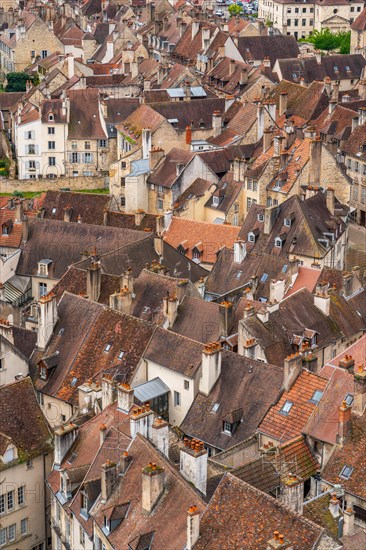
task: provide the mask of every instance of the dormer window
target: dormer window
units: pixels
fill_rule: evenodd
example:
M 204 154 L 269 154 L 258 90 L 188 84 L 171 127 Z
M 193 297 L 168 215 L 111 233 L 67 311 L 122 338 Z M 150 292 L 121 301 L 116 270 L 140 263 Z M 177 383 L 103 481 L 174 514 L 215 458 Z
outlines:
M 231 435 L 233 431 L 233 424 L 229 422 L 225 421 L 223 423 L 223 429 L 224 433 Z
M 255 243 L 255 236 L 253 232 L 249 232 L 247 238 L 248 242 Z
M 53 260 L 45 259 L 38 262 L 38 275 L 41 276 L 47 277 L 49 274 L 49 267 Z
M 275 240 L 275 246 L 279 248 L 282 248 L 282 239 L 279 237 L 278 236 Z
M 80 512 L 83 517 L 87 519 L 88 519 L 89 515 L 88 512 L 89 508 L 89 504 L 88 497 L 85 491 L 81 491 L 81 508 Z
M 213 196 L 212 202 L 212 206 L 214 207 L 218 207 L 219 205 L 219 197 L 215 196 Z
M 264 222 L 264 215 L 261 213 L 259 213 L 257 217 L 257 220 L 260 222 Z
M 43 380 L 47 380 L 47 369 L 46 367 L 41 365 L 39 371 L 39 377 Z
M 10 228 L 5 222 L 2 226 L 2 235 L 9 235 L 10 233 Z
M 284 224 L 286 227 L 290 227 L 292 222 L 290 218 L 285 218 L 284 220 Z
M 48 117 L 48 121 L 51 122 L 55 121 L 54 120 L 54 115 L 53 113 L 49 113 Z
M 121 350 L 118 356 L 118 358 L 120 361 L 123 357 L 125 353 L 123 350 Z

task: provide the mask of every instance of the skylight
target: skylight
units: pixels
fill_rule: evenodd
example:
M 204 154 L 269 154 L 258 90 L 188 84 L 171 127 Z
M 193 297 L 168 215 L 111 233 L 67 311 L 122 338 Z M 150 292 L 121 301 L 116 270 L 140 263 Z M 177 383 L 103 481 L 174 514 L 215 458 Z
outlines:
M 118 359 L 122 359 L 124 355 L 125 352 L 122 350 L 121 350 L 118 356 Z
M 342 469 L 339 475 L 340 478 L 347 480 L 351 477 L 353 471 L 353 467 L 345 465 Z
M 293 402 L 286 400 L 284 404 L 279 412 L 284 415 L 288 415 L 293 405 Z
M 283 266 L 282 271 L 284 273 L 286 273 L 288 268 L 288 265 L 287 264 Z
M 109 352 L 111 348 L 111 344 L 107 344 L 104 349 L 105 352 Z
M 220 406 L 220 404 L 219 403 L 215 403 L 212 408 L 212 412 L 216 413 L 218 410 Z
M 354 400 L 354 396 L 352 394 L 348 393 L 347 393 L 345 397 L 346 404 L 347 406 L 351 406 Z
M 267 273 L 263 273 L 260 280 L 261 283 L 265 283 L 266 282 L 268 278 L 268 274 Z
M 310 402 L 317 404 L 318 404 L 323 394 L 324 393 L 320 390 L 315 390 L 315 391 L 311 399 L 310 398 Z
M 72 387 L 76 385 L 78 379 L 76 378 L 78 377 L 73 377 L 73 379 L 71 381 L 71 385 Z

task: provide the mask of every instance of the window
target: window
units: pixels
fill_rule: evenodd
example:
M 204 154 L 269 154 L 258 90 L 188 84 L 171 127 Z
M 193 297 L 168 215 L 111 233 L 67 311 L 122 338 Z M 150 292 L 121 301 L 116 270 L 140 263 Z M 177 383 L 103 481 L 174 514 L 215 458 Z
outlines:
M 184 380 L 184 388 L 185 390 L 189 390 L 189 382 L 188 380 Z
M 3 514 L 5 511 L 5 495 L 0 495 L 0 514 Z
M 255 237 L 254 233 L 250 232 L 249 234 L 248 232 L 248 242 L 254 243 L 255 241 Z
M 295 13 L 299 13 L 299 8 L 295 8 L 294 12 L 295 10 Z
M 51 122 L 52 121 L 54 121 L 54 116 L 51 112 L 48 116 L 48 120 Z
M 42 50 L 41 55 L 43 59 L 47 57 L 48 55 L 48 51 L 46 50 Z
M 284 415 L 288 415 L 293 405 L 294 404 L 290 401 L 286 400 L 284 404 L 279 412 Z
M 31 459 L 30 459 L 26 461 L 26 468 L 28 469 L 32 469 L 33 465 L 33 463 Z M 39 393 L 40 399 L 41 397 L 40 401 L 41 402 L 39 403 L 43 405 L 44 403 L 43 396 L 44 398 L 43 394 Z
M 8 511 L 13 509 L 14 507 L 14 490 L 7 492 L 7 507 Z
M 21 526 L 20 531 L 21 529 L 21 535 L 23 536 L 27 534 L 28 530 L 28 520 L 29 519 L 25 518 L 21 520 Z
M 125 207 L 125 198 L 123 195 L 120 200 L 121 206 L 124 207 Z M 162 209 L 162 206 L 161 207 Z
M 157 208 L 158 210 L 162 210 L 163 208 L 163 199 L 158 198 L 157 201 Z
M 294 26 L 298 26 L 298 21 L 300 20 L 296 19 L 294 21 Z
M 92 153 L 85 153 L 84 156 L 84 162 L 87 163 L 91 163 L 92 161 Z
M 219 197 L 213 196 L 212 205 L 214 207 L 220 206 L 219 205 Z
M 29 169 L 36 169 L 36 162 L 34 160 L 30 160 L 28 165 L 29 167 Z
M 177 407 L 181 405 L 181 396 L 179 392 L 174 391 L 174 406 Z
M 287 26 L 291 26 L 291 19 L 287 19 Z
M 212 408 L 211 412 L 216 413 L 218 410 L 220 406 L 220 404 L 219 403 L 215 403 Z
M 121 168 L 124 169 L 128 166 L 127 165 L 125 161 L 122 161 L 121 164 Z
M 260 280 L 261 283 L 265 283 L 266 282 L 268 278 L 268 274 L 267 273 L 263 273 Z
M 105 352 L 109 352 L 112 346 L 111 344 L 107 344 L 104 349 Z
M 302 19 L 302 26 L 306 26 L 306 19 Z
M 276 238 L 275 241 L 275 246 L 281 248 L 282 246 L 282 239 L 280 238 Z
M 350 479 L 351 476 L 353 471 L 353 467 L 345 465 L 342 469 L 339 475 L 339 477 L 346 480 Z
M 310 402 L 315 403 L 313 404 L 318 404 L 323 394 L 324 393 L 320 390 L 315 390 L 315 391 L 311 399 L 310 398 Z
M 358 187 L 356 184 L 353 189 L 353 200 L 357 201 L 358 199 Z
M 88 509 L 88 499 L 87 495 L 83 492 L 81 494 L 81 508 L 85 510 L 86 512 Z
M 122 350 L 121 350 L 118 356 L 118 359 L 122 359 L 124 355 L 125 352 Z
M 80 526 L 79 531 L 79 536 L 80 544 L 83 546 L 85 546 L 85 533 L 84 529 Z
M 126 184 L 126 179 L 125 177 L 121 177 L 121 187 L 122 187 L 124 188 Z
M 223 431 L 226 433 L 231 434 L 232 432 L 232 424 L 226 421 L 224 421 L 223 424 Z
M 48 160 L 48 165 L 51 166 L 56 166 L 56 157 L 49 157 Z
M 105 139 L 101 139 L 103 140 L 99 140 L 99 147 L 104 148 L 108 147 L 107 146 L 107 140 Z
M 239 204 L 234 204 L 234 211 L 235 213 L 239 212 Z
M 262 214 L 258 214 L 257 219 L 259 222 L 263 222 L 264 220 L 264 215 Z
M 5 463 L 8 463 L 15 459 L 15 455 L 14 448 L 12 447 L 8 449 L 7 449 L 4 455 L 3 459 Z
M 72 149 L 75 150 L 77 149 L 77 141 L 72 141 L 71 146 Z
M 354 396 L 352 394 L 348 393 L 347 393 L 345 397 L 345 401 L 347 406 L 351 406 L 352 405 L 354 400 Z
M 74 163 L 78 163 L 79 161 L 79 157 L 78 153 L 72 153 L 71 156 L 71 162 Z
M 7 540 L 6 531 L 7 531 L 6 528 L 0 528 L 0 546 L 4 546 L 6 544 Z
M 2 235 L 8 235 L 10 234 L 10 230 L 8 226 L 5 224 L 3 224 L 2 227 Z
M 39 295 L 40 297 L 45 295 L 46 293 L 47 295 L 47 283 L 41 282 L 39 284 Z
M 54 135 L 55 133 L 55 127 L 48 127 L 48 134 L 50 135 Z
M 35 139 L 35 135 L 34 131 L 26 131 L 26 139 L 31 140 L 31 139 Z
M 18 487 L 18 505 L 20 506 L 24 504 L 25 504 L 25 486 L 20 486 L 22 487 Z
M 291 219 L 289 218 L 285 218 L 284 221 L 284 225 L 288 227 L 292 226 L 291 225 Z
M 55 141 L 48 141 L 48 149 L 51 150 L 55 150 Z
M 47 380 L 47 370 L 45 366 L 41 366 L 40 369 L 39 374 L 41 379 L 43 380 Z
M 308 8 L 303 8 L 302 11 L 304 13 L 306 13 L 307 9 Z
M 361 191 L 361 201 L 362 203 L 366 203 L 366 188 L 362 188 Z
M 36 154 L 36 146 L 33 144 L 29 144 L 31 145 L 26 145 L 25 150 L 26 150 L 26 154 Z
M 91 141 L 85 141 L 85 148 L 86 150 L 90 150 L 91 147 L 90 142 Z

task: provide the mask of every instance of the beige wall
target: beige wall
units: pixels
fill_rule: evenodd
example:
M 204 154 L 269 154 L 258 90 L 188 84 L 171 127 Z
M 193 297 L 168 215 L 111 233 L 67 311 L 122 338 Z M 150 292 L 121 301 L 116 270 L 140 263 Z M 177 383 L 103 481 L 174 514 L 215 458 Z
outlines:
M 64 50 L 63 45 L 59 40 L 43 21 L 37 19 L 31 26 L 26 33 L 25 37 L 20 37 L 17 41 L 14 51 L 14 59 L 15 71 L 22 71 L 28 67 L 32 62 L 31 51 L 35 51 L 35 55 L 37 56 L 42 54 L 42 50 L 47 50 L 48 54 L 58 51 L 62 54 Z
M 37 392 L 38 401 L 41 409 L 45 417 L 52 428 L 54 428 L 65 422 L 69 420 L 73 413 L 72 405 L 66 402 L 49 395 L 45 394 L 40 394 L 40 392 Z

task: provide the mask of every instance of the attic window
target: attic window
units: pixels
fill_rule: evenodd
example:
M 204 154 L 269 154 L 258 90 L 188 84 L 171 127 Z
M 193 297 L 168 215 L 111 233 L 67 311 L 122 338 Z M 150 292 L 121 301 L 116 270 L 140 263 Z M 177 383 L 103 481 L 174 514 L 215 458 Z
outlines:
M 339 475 L 340 478 L 347 480 L 351 477 L 352 473 L 354 468 L 350 466 L 345 465 L 342 469 Z
M 292 222 L 291 223 L 291 219 L 289 218 L 285 218 L 284 220 L 284 224 L 286 227 L 290 227 Z
M 111 344 L 107 344 L 104 349 L 104 352 L 109 352 L 112 346 Z
M 48 120 L 50 121 L 54 121 L 54 116 L 51 112 L 48 116 Z
M 219 205 L 219 197 L 214 196 L 213 198 L 212 205 L 214 207 L 218 207 Z
M 335 66 L 333 68 L 335 72 L 339 72 L 337 71 L 339 70 L 337 65 L 333 65 Z
M 52 208 L 52 214 L 56 214 L 57 210 L 56 208 Z
M 39 371 L 39 375 L 42 380 L 47 380 L 47 370 L 45 366 L 41 366 Z
M 233 431 L 233 424 L 226 421 L 224 421 L 223 424 L 223 429 L 224 433 L 229 434 L 231 435 Z
M 347 393 L 344 400 L 345 400 L 347 406 L 351 406 L 352 405 L 354 400 L 354 396 L 352 394 L 348 393 Z
M 125 353 L 123 350 L 121 350 L 118 356 L 118 359 L 122 359 Z
M 211 411 L 214 413 L 216 413 L 218 410 L 220 406 L 220 404 L 219 403 L 215 403 L 213 406 Z
M 10 229 L 8 225 L 7 224 L 3 224 L 2 227 L 2 235 L 9 235 L 10 233 Z
M 262 214 L 258 214 L 257 219 L 259 222 L 263 222 L 264 220 L 264 215 Z
M 318 404 L 323 394 L 324 393 L 320 390 L 315 390 L 315 391 L 311 399 L 310 400 L 311 403 Z
M 348 73 L 350 71 L 350 67 L 348 66 L 346 66 L 345 69 Z
M 293 402 L 286 400 L 284 404 L 280 410 L 280 414 L 287 416 L 289 413 L 293 405 Z
M 282 246 L 282 239 L 278 237 L 275 240 L 275 246 L 279 248 L 283 247 Z
M 254 243 L 255 241 L 255 236 L 253 232 L 249 232 L 251 233 L 248 233 L 248 242 Z

